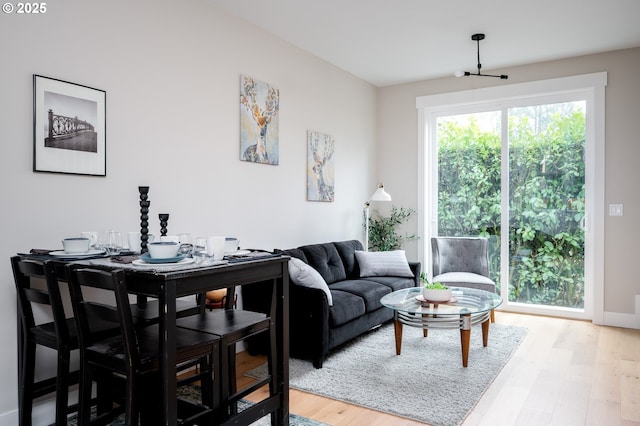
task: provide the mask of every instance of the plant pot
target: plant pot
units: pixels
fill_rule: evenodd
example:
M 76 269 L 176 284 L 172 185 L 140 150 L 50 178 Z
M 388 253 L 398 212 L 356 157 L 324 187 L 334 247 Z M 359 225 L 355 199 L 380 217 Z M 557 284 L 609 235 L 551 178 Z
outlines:
M 451 289 L 431 289 L 423 288 L 423 298 L 428 301 L 433 302 L 446 302 L 450 300 L 452 296 Z

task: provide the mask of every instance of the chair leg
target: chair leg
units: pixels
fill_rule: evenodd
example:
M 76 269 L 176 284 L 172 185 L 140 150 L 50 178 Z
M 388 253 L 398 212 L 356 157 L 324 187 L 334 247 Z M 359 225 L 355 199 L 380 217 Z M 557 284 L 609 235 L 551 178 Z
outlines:
M 92 376 L 93 369 L 88 365 L 83 365 L 80 370 L 78 405 L 78 425 L 90 425 L 91 404 Z
M 58 351 L 56 385 L 56 425 L 60 425 L 65 426 L 67 423 L 69 378 L 70 360 L 70 353 L 69 349 L 63 348 L 59 348 Z
M 35 350 L 36 346 L 34 342 L 25 339 L 22 355 L 22 371 L 20 372 L 19 397 L 19 424 L 22 426 L 31 426 L 32 422 L 33 393 L 34 389 Z

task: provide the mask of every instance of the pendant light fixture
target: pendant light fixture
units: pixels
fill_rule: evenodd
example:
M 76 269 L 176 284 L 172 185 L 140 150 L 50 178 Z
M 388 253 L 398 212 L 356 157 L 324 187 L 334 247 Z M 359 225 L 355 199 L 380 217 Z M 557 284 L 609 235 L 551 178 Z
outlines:
M 472 40 L 477 42 L 477 73 L 473 73 L 466 71 L 456 71 L 454 75 L 457 77 L 468 76 L 494 77 L 502 79 L 507 79 L 508 75 L 503 74 L 499 75 L 481 74 L 481 66 L 479 48 L 479 42 L 485 38 L 485 34 L 479 33 L 472 35 L 471 38 Z

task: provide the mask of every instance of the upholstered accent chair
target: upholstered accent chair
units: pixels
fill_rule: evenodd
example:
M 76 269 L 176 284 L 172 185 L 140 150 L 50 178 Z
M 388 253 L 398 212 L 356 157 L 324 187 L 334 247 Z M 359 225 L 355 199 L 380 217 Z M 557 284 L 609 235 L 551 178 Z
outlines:
M 439 282 L 452 287 L 465 287 L 485 290 L 496 293 L 496 283 L 489 278 L 488 239 L 480 237 L 431 237 L 432 255 L 432 281 Z M 494 321 L 493 310 L 490 320 Z

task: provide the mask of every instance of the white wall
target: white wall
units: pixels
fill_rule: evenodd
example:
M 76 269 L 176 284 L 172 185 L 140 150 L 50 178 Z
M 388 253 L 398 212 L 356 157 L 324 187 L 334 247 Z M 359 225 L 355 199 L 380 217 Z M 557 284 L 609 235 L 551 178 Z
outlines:
M 630 49 L 528 65 L 494 72 L 509 74 L 509 80 L 476 77 L 458 78 L 453 77 L 386 87 L 378 90 L 378 168 L 386 187 L 393 188 L 394 201 L 398 200 L 408 207 L 416 208 L 418 201 L 418 159 L 418 119 L 415 99 L 420 96 L 459 91 L 492 86 L 510 84 L 606 71 L 609 79 L 606 88 L 605 145 L 605 209 L 610 204 L 624 204 L 624 217 L 610 217 L 605 210 L 604 272 L 604 324 L 640 329 L 640 285 L 634 265 L 640 255 L 640 247 L 635 230 L 640 213 L 640 194 L 637 187 L 640 177 L 638 162 L 640 155 L 640 121 L 637 116 L 640 109 L 640 88 L 637 71 L 640 67 L 640 48 Z M 426 243 L 422 240 L 415 244 Z
M 68 0 L 48 4 L 47 14 L 36 16 L 0 15 L 0 125 L 3 154 L 0 158 L 2 212 L 0 222 L 0 275 L 4 284 L 0 292 L 0 330 L 3 340 L 0 362 L 0 425 L 17 425 L 16 328 L 15 293 L 8 257 L 31 248 L 60 248 L 60 239 L 87 230 L 115 229 L 124 232 L 139 229 L 138 185 L 150 185 L 151 230 L 159 235 L 158 213 L 170 213 L 168 233 L 219 234 L 239 237 L 242 247 L 273 249 L 341 239 L 362 238 L 361 218 L 363 202 L 375 189 L 376 88 L 304 52 L 234 18 L 223 15 L 202 1 L 183 2 L 118 0 L 106 2 Z M 32 74 L 56 78 L 105 90 L 107 102 L 107 177 L 74 176 L 32 172 L 33 116 Z M 241 73 L 271 84 L 280 89 L 280 166 L 270 166 L 239 162 L 239 80 Z M 335 137 L 336 199 L 335 203 L 306 202 L 306 130 L 322 131 Z

